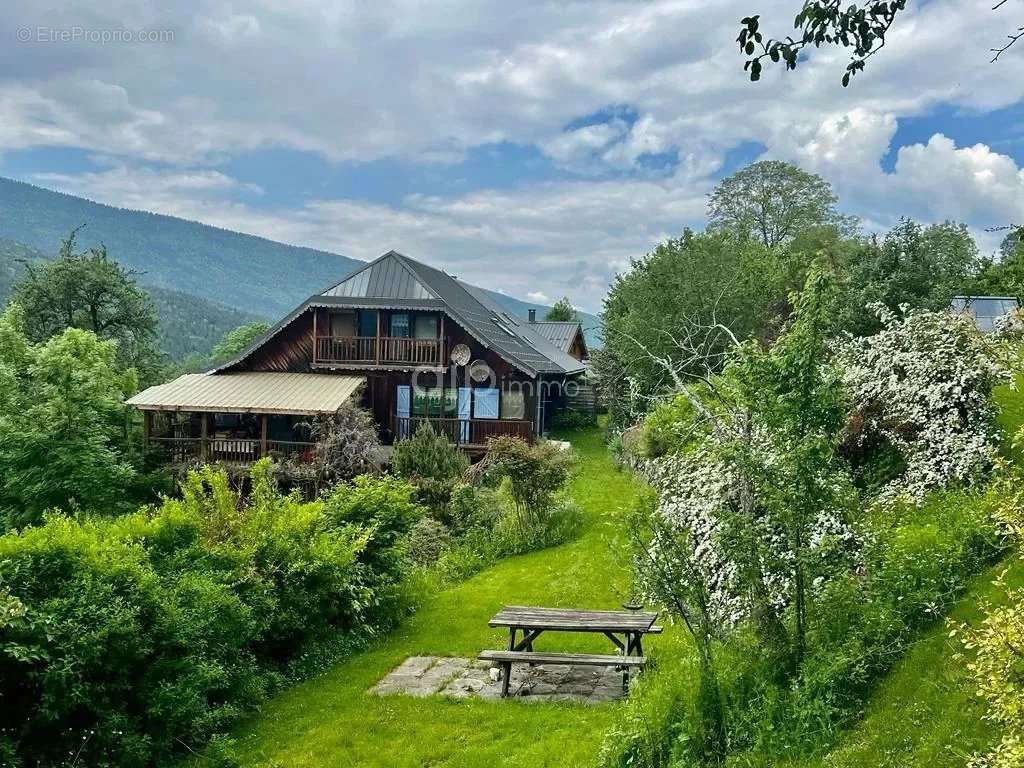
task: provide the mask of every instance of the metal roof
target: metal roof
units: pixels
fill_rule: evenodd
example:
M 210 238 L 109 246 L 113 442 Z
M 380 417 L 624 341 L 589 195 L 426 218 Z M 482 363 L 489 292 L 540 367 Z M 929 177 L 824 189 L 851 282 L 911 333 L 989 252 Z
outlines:
M 365 377 L 308 373 L 240 372 L 236 373 L 204 374 L 185 374 L 170 382 L 149 388 L 129 399 L 127 403 L 143 410 L 180 410 L 201 412 L 287 414 L 308 415 L 334 413 L 361 388 L 365 381 Z
M 582 332 L 582 327 L 580 321 L 537 321 L 531 325 L 537 333 L 550 342 L 564 351 L 568 352 L 577 334 Z
M 513 317 L 495 303 L 480 289 L 462 282 L 441 271 L 392 250 L 366 266 L 306 301 L 261 338 L 256 340 L 237 357 L 216 367 L 213 371 L 220 372 L 234 368 L 310 307 L 329 306 L 380 308 L 423 308 L 443 311 L 485 347 L 528 375 L 578 373 L 585 370 L 585 366 L 531 328 L 531 324 Z
M 392 258 L 380 258 L 352 274 L 339 283 L 324 291 L 321 295 L 335 297 L 409 299 L 427 299 L 436 298 L 435 294 L 422 284 L 403 260 Z

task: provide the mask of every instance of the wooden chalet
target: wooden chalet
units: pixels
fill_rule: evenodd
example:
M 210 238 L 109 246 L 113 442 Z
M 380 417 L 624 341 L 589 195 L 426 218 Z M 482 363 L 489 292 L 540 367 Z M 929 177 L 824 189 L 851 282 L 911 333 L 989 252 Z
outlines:
M 166 448 L 172 462 L 221 461 L 246 463 L 265 455 L 307 459 L 314 448 L 307 425 L 311 416 L 334 413 L 346 402 L 356 402 L 372 413 L 385 445 L 409 436 L 426 420 L 455 444 L 471 451 L 482 451 L 491 437 L 510 434 L 530 441 L 544 432 L 554 411 L 562 407 L 585 369 L 586 346 L 579 323 L 541 323 L 514 317 L 482 291 L 432 267 L 391 251 L 305 302 L 235 358 L 201 374 L 191 374 L 145 390 L 128 401 L 144 413 L 146 442 Z

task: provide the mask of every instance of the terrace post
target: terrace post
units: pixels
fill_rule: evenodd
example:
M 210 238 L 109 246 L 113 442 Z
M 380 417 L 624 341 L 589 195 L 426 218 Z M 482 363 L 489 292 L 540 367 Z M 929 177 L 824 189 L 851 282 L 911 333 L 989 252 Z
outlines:
M 382 318 L 382 313 L 380 309 L 376 309 L 377 330 L 375 344 L 375 364 L 379 365 L 380 361 L 381 346 L 382 342 L 381 336 Z
M 209 415 L 206 413 L 201 413 L 201 431 L 200 454 L 201 461 L 205 463 L 207 459 L 208 449 L 208 427 Z
M 262 458 L 267 456 L 268 448 L 268 417 L 266 414 L 262 414 L 261 419 L 261 432 L 260 453 L 260 457 Z
M 144 447 L 148 448 L 152 429 L 152 424 L 153 416 L 152 411 L 146 409 L 143 413 L 143 441 Z

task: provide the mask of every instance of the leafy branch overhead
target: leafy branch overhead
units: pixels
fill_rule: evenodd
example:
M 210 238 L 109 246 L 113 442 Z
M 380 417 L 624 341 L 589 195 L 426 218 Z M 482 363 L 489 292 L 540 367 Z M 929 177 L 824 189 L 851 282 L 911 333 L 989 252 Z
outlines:
M 782 63 L 788 71 L 795 69 L 800 59 L 801 51 L 808 46 L 819 48 L 825 45 L 852 48 L 853 52 L 842 79 L 843 87 L 848 86 L 853 75 L 865 68 L 866 60 L 886 46 L 888 32 L 900 14 L 906 11 L 909 0 L 872 0 L 861 6 L 854 4 L 843 7 L 843 0 L 805 0 L 803 7 L 794 19 L 795 36 L 788 36 L 782 39 L 766 38 L 761 31 L 761 15 L 748 16 L 741 20 L 742 27 L 737 40 L 741 51 L 748 57 L 744 66 L 752 81 L 760 80 L 766 59 L 773 63 Z M 1024 35 L 1024 25 L 1011 30 L 1004 44 L 991 49 L 993 63 Z M 992 10 L 999 10 L 1006 4 L 1007 0 L 995 0 Z

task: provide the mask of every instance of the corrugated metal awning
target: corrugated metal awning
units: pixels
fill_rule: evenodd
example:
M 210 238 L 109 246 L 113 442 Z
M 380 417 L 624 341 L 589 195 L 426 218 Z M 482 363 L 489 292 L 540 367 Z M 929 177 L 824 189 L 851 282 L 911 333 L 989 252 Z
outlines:
M 242 372 L 211 374 L 186 374 L 170 382 L 148 388 L 128 400 L 128 404 L 144 410 L 314 415 L 335 412 L 363 386 L 365 377 L 307 373 Z

